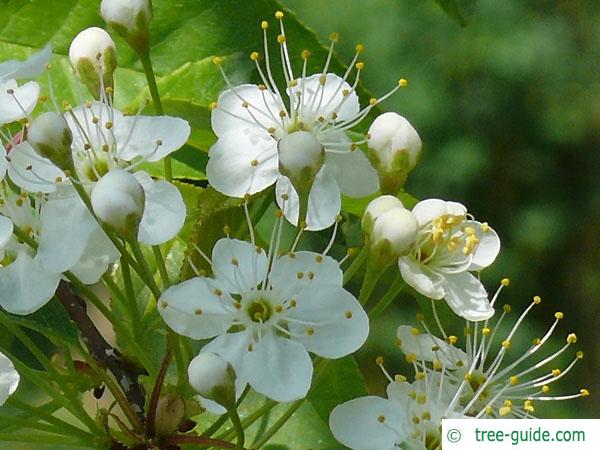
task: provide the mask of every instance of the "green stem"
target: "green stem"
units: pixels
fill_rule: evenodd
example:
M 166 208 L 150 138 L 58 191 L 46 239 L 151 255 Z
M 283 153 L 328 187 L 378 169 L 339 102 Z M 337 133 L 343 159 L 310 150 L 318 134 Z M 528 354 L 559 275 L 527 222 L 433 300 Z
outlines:
M 0 433 L 0 441 L 5 442 L 22 442 L 27 443 L 50 444 L 69 446 L 73 448 L 94 448 L 92 444 L 82 443 L 81 439 L 76 439 L 70 440 L 60 436 L 55 436 L 50 434 L 38 435 L 29 433 L 27 434 L 20 435 L 13 433 Z
M 386 293 L 378 302 L 372 310 L 368 314 L 371 319 L 378 317 L 382 313 L 384 312 L 391 303 L 403 289 L 405 287 L 405 283 L 401 277 L 397 277 Z
M 141 276 L 144 281 L 148 287 L 157 301 L 160 298 L 161 292 L 156 283 L 153 275 L 144 256 L 138 241 L 134 239 L 129 242 L 134 256 L 141 269 Z
M 165 290 L 170 286 L 170 282 L 169 277 L 163 257 L 161 251 L 160 246 L 156 245 L 152 247 L 153 252 L 162 282 L 163 286 L 163 290 Z
M 9 317 L 2 313 L 0 313 L 0 323 L 20 341 L 25 347 L 36 359 L 46 371 L 54 377 L 57 377 L 57 382 L 60 377 L 53 366 L 51 362 L 43 351 L 30 339 L 28 335 L 21 330 L 20 327 L 12 322 Z
M 378 280 L 384 272 L 381 268 L 377 268 L 371 263 L 367 264 L 367 268 L 360 291 L 358 301 L 364 306 L 368 302 L 369 298 L 375 287 Z
M 142 329 L 140 314 L 135 294 L 129 265 L 125 259 L 121 257 L 121 269 L 125 290 L 126 303 L 125 305 L 129 313 L 133 331 L 134 340 L 139 341 L 140 336 L 139 335 Z
M 177 371 L 177 378 L 178 386 L 181 388 L 185 387 L 188 383 L 187 366 L 183 358 L 183 353 L 181 350 L 181 340 L 180 336 L 168 328 L 167 332 L 168 344 L 171 348 L 173 353 L 176 365 Z
M 201 434 L 202 437 L 210 437 L 220 429 L 225 423 L 229 417 L 227 413 L 225 413 L 218 418 L 212 425 Z M 238 408 L 246 397 L 250 390 L 249 384 L 244 390 L 240 397 L 236 403 L 236 408 Z M 244 428 L 248 428 L 245 425 Z
M 228 408 L 228 413 L 237 435 L 237 441 L 236 450 L 244 450 L 245 437 L 244 428 L 242 425 L 237 409 L 235 405 Z
M 344 271 L 344 275 L 343 284 L 346 285 L 363 265 L 367 259 L 369 250 L 367 246 L 364 246 L 360 251 L 354 258 L 350 266 Z
M 148 85 L 151 97 L 157 114 L 162 116 L 164 113 L 162 103 L 158 89 L 150 55 L 150 51 L 148 47 L 146 50 L 141 52 L 138 54 L 143 67 L 144 72 Z M 164 167 L 165 179 L 170 182 L 172 179 L 172 175 L 171 156 L 164 157 Z

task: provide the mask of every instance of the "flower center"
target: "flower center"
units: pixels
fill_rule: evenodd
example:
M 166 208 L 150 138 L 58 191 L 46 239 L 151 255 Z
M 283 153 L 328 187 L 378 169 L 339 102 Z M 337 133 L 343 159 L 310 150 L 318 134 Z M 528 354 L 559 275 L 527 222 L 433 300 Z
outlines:
M 250 319 L 254 322 L 258 323 L 262 323 L 266 322 L 271 318 L 273 311 L 271 304 L 267 299 L 263 297 L 259 297 L 250 301 L 246 307 L 246 311 Z

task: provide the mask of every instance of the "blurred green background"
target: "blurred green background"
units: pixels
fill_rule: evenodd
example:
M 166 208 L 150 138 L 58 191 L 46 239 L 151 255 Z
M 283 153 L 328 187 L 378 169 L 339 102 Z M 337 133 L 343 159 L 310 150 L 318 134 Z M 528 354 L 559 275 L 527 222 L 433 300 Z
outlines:
M 496 263 L 482 275 L 491 292 L 502 276 L 509 276 L 513 284 L 502 293 L 499 304 L 510 302 L 516 312 L 522 310 L 536 293 L 543 297 L 543 304 L 533 312 L 518 344 L 522 350 L 530 344 L 530 339 L 550 324 L 557 309 L 566 313 L 550 347 L 558 349 L 567 333 L 576 330 L 585 358 L 553 393 L 577 391 L 581 385 L 589 388 L 593 396 L 573 402 L 554 402 L 538 409 L 544 417 L 600 417 L 600 379 L 597 375 L 600 368 L 600 155 L 600 10 L 595 0 L 479 0 L 470 23 L 465 29 L 450 20 L 434 1 L 392 0 L 347 1 L 285 0 L 285 4 L 326 43 L 332 30 L 341 33 L 339 54 L 345 62 L 353 56 L 356 42 L 365 44 L 363 81 L 366 88 L 379 95 L 392 88 L 401 76 L 411 83 L 382 106 L 406 116 L 419 132 L 424 143 L 423 161 L 410 176 L 406 189 L 418 198 L 436 197 L 461 201 L 479 219 L 488 221 L 499 233 L 504 246 Z M 373 363 L 374 355 L 383 352 L 389 368 L 402 370 L 400 353 L 390 351 L 389 341 L 399 320 L 411 322 L 415 302 L 406 295 L 404 303 L 396 305 L 396 313 L 371 326 L 376 343 L 361 353 L 361 364 L 373 391 L 381 393 L 384 379 Z

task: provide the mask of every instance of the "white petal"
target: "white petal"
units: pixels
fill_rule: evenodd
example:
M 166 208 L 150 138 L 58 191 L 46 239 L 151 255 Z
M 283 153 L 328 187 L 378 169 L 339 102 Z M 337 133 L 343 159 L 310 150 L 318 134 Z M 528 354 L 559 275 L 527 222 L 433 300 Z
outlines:
M 180 192 L 175 185 L 163 180 L 155 181 L 146 173 L 141 171 L 134 174 L 135 177 L 141 185 L 145 194 L 145 201 L 144 212 L 140 226 L 138 236 L 140 242 L 150 245 L 157 245 L 165 242 L 176 236 L 183 226 L 186 215 L 186 207 Z
M 8 218 L 0 214 L 0 250 L 1 252 L 11 239 L 14 227 L 12 221 Z
M 0 268 L 0 306 L 10 313 L 22 315 L 30 314 L 45 305 L 53 296 L 60 280 L 60 274 L 56 272 L 50 272 L 41 267 L 36 259 L 34 259 L 24 251 L 19 251 L 16 260 L 7 266 Z
M 120 129 L 119 126 L 124 117 L 122 113 L 116 109 L 112 108 L 101 102 L 93 101 L 89 107 L 85 106 L 79 106 L 73 109 L 64 116 L 73 135 L 73 141 L 72 148 L 78 150 L 83 151 L 85 144 L 89 142 L 96 151 L 101 151 L 101 147 L 105 144 L 112 146 L 115 142 L 115 137 L 119 140 L 126 138 L 126 136 L 117 136 Z M 106 122 L 112 122 L 114 133 L 109 132 L 105 127 Z M 97 123 L 93 122 L 97 119 Z
M 102 275 L 108 270 L 109 265 L 119 260 L 120 254 L 108 237 L 98 225 L 92 232 L 89 238 L 83 254 L 79 261 L 69 270 L 74 274 L 85 284 L 91 285 L 97 283 Z
M 326 158 L 326 164 L 333 172 L 339 187 L 342 193 L 348 196 L 357 198 L 367 196 L 374 193 L 379 189 L 378 176 L 377 172 L 372 166 L 363 152 L 358 149 L 345 153 L 334 153 L 328 152 Z
M 18 86 L 15 80 L 8 80 L 4 81 L 0 80 L 0 124 L 9 123 L 27 117 L 33 110 L 39 97 L 40 87 L 38 83 L 33 81 L 28 82 L 20 86 Z M 10 89 L 14 94 L 7 93 Z
M 500 251 L 500 240 L 495 230 L 490 227 L 484 233 L 480 222 L 474 221 L 467 221 L 466 225 L 474 228 L 479 242 L 473 254 L 472 262 L 468 270 L 471 271 L 477 271 L 489 266 L 493 263 Z
M 38 257 L 40 264 L 48 270 L 58 273 L 68 270 L 80 260 L 86 248 L 90 234 L 98 227 L 97 223 L 77 194 L 73 194 L 50 199 L 41 209 L 41 229 L 39 242 Z
M 446 293 L 445 300 L 454 312 L 458 315 L 470 321 L 482 321 L 488 319 L 493 316 L 494 311 L 489 302 L 487 293 L 481 282 L 475 277 L 466 271 L 462 273 L 446 276 Z
M 307 217 L 307 230 L 312 231 L 321 230 L 327 228 L 333 224 L 341 208 L 341 202 L 340 191 L 334 176 L 327 166 L 324 166 L 317 175 L 309 195 Z M 299 205 L 298 194 L 287 177 L 282 176 L 277 180 L 276 191 L 276 197 L 278 205 L 282 208 L 285 216 L 293 225 L 297 225 L 299 212 Z M 288 198 L 285 202 L 282 200 L 282 194 L 287 194 Z
M 261 91 L 256 85 L 248 84 L 244 84 L 223 92 L 219 97 L 217 103 L 218 107 L 212 111 L 211 120 L 212 129 L 216 135 L 220 137 L 233 130 L 249 127 L 265 130 L 272 127 L 276 128 L 280 127 L 279 113 L 282 109 L 280 102 L 274 100 L 272 95 L 267 91 Z M 241 106 L 245 102 L 249 104 L 248 108 Z
M 244 293 L 254 288 L 264 279 L 267 269 L 267 256 L 264 251 L 259 249 L 250 243 L 234 239 L 224 238 L 218 241 L 213 248 L 212 256 L 213 270 L 218 283 L 231 293 Z
M 203 278 L 193 278 L 168 289 L 162 294 L 158 302 L 158 309 L 160 314 L 169 327 L 179 334 L 195 339 L 204 339 L 213 337 L 223 333 L 231 326 L 233 317 L 230 312 L 225 309 L 222 302 L 228 302 L 231 306 L 233 302 L 227 293 L 221 293 L 221 297 L 216 294 L 207 280 Z
M 401 325 L 397 331 L 397 337 L 399 340 L 399 346 L 402 352 L 406 355 L 412 353 L 417 355 L 418 359 L 431 362 L 435 360 L 439 361 L 447 368 L 455 368 L 458 361 L 467 362 L 467 356 L 463 351 L 428 333 L 423 333 L 415 335 L 411 326 Z M 436 350 L 432 350 L 435 346 Z
M 353 399 L 334 408 L 330 415 L 329 426 L 334 436 L 340 443 L 353 450 L 392 450 L 397 448 L 396 444 L 400 443 L 404 440 L 405 434 L 403 424 L 409 420 L 406 416 L 406 412 L 401 410 L 394 402 L 376 396 L 370 396 Z M 379 421 L 381 417 L 385 418 L 384 422 Z
M 244 371 L 248 377 L 248 381 L 254 390 L 278 402 L 291 402 L 305 397 L 311 385 L 313 368 L 311 359 L 302 345 L 289 339 L 271 334 L 263 335 L 261 341 L 253 344 L 252 351 L 247 352 L 244 358 Z
M 10 60 L 0 63 L 0 79 L 4 78 L 19 79 L 28 79 L 36 77 L 44 71 L 52 55 L 51 47 L 48 45 L 40 51 L 33 54 L 24 61 Z
M 427 268 L 427 266 L 421 264 L 414 260 L 412 256 L 399 257 L 398 263 L 401 275 L 405 282 L 421 294 L 432 299 L 439 299 L 443 298 L 445 294 L 444 287 L 444 280 L 441 276 Z
M 6 150 L 4 146 L 5 145 L 0 145 L 0 182 L 4 179 L 7 169 L 8 163 L 6 159 Z
M 22 142 L 14 147 L 10 153 L 10 163 L 8 166 L 8 173 L 12 181 L 18 186 L 26 191 L 34 193 L 38 192 L 47 193 L 52 193 L 56 191 L 56 178 L 66 179 L 64 173 L 49 160 L 37 154 L 31 145 L 27 142 Z
M 447 213 L 446 201 L 438 199 L 427 199 L 417 203 L 412 210 L 419 223 L 419 227 L 429 222 L 435 218 Z
M 303 344 L 307 350 L 325 358 L 340 358 L 356 351 L 364 344 L 369 333 L 369 319 L 362 307 L 353 295 L 336 285 L 316 285 L 304 289 L 296 296 L 297 307 L 290 311 L 290 316 L 297 320 L 308 324 L 303 325 L 295 321 L 289 323 L 289 328 L 295 339 Z M 310 329 L 310 333 L 306 332 Z
M 8 397 L 13 394 L 16 390 L 20 381 L 20 377 L 13 364 L 4 354 L 0 352 L 0 407 L 4 404 Z
M 189 123 L 183 119 L 167 116 L 139 116 L 135 117 L 124 117 L 121 122 L 117 124 L 120 136 L 125 136 L 125 139 L 119 139 L 117 156 L 121 159 L 129 161 L 139 156 L 151 162 L 159 161 L 180 148 L 187 142 L 191 131 Z
M 272 185 L 279 175 L 277 148 L 277 143 L 271 136 L 259 129 L 243 127 L 231 131 L 221 136 L 210 150 L 206 171 L 211 186 L 218 191 L 229 196 L 241 198 L 248 194 L 253 194 L 259 192 Z
M 333 112 L 336 112 L 338 121 L 345 121 L 353 119 L 358 113 L 360 109 L 359 101 L 358 97 L 352 87 L 340 77 L 332 73 L 326 73 L 325 84 L 321 83 L 322 74 L 316 74 L 303 78 L 298 79 L 298 84 L 294 87 L 289 89 L 289 95 L 295 98 L 298 92 L 302 92 L 302 104 L 299 114 L 303 120 L 316 120 L 321 116 L 329 120 Z M 344 96 L 344 91 L 348 91 L 348 95 Z
M 303 286 L 327 284 L 342 287 L 343 274 L 338 262 L 334 259 L 328 256 L 306 251 L 295 252 L 292 256 L 286 254 L 275 261 L 269 275 L 270 284 L 277 290 L 279 294 L 285 297 L 290 291 L 299 291 Z M 302 278 L 297 277 L 299 273 L 302 273 Z

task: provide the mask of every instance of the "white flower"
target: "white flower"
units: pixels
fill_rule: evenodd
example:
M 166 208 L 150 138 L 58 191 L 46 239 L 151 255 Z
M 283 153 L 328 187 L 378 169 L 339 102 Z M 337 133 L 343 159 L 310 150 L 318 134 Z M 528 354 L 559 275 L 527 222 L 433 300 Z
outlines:
M 40 92 L 40 88 L 37 82 L 31 81 L 19 86 L 16 80 L 33 78 L 43 71 L 51 56 L 51 48 L 46 46 L 43 50 L 33 55 L 25 61 L 21 61 L 11 60 L 0 63 L 0 126 L 4 124 L 25 118 L 32 112 L 37 102 Z
M 265 46 L 265 69 L 258 63 L 259 53 L 253 52 L 250 59 L 255 60 L 263 85 L 245 84 L 233 87 L 222 70 L 229 89 L 220 95 L 217 102 L 213 104 L 212 127 L 218 138 L 217 143 L 210 149 L 207 175 L 212 186 L 223 194 L 239 198 L 259 192 L 276 183 L 276 198 L 287 219 L 294 224 L 298 223 L 301 203 L 308 201 L 306 216 L 307 228 L 311 230 L 323 229 L 333 224 L 341 206 L 340 196 L 361 197 L 372 194 L 378 189 L 377 173 L 357 146 L 367 140 L 353 143 L 347 132 L 367 116 L 373 106 L 399 88 L 378 99 L 372 99 L 368 106 L 361 110 L 355 89 L 363 64 L 356 62 L 363 46 L 357 46 L 357 53 L 343 77 L 328 72 L 334 44 L 338 37 L 333 37 L 329 54 L 322 72 L 310 75 L 306 74 L 309 52 L 305 50 L 301 55 L 304 63 L 300 73 L 294 73 L 290 61 L 282 19 L 284 13 L 278 12 L 276 16 L 280 23 L 280 33 L 277 38 L 281 49 L 283 71 L 287 88 L 285 92 L 280 92 L 272 75 L 268 51 L 267 34 L 268 22 L 262 22 Z M 350 85 L 348 79 L 355 65 L 357 69 L 356 81 Z M 294 173 L 301 180 L 289 179 Z M 307 173 L 300 173 L 303 167 L 308 167 Z M 215 58 L 220 68 L 221 58 Z
M 2 406 L 6 401 L 16 390 L 20 381 L 20 377 L 18 373 L 15 369 L 12 363 L 4 354 L 0 352 L 0 406 Z
M 151 0 L 102 0 L 100 8 L 100 13 L 104 20 L 138 52 L 147 51 L 149 43 L 148 30 L 150 22 L 152 18 L 152 5 Z
M 412 210 L 419 224 L 418 237 L 409 254 L 399 258 L 398 263 L 402 278 L 419 293 L 432 299 L 444 299 L 456 314 L 473 321 L 484 320 L 492 316 L 494 312 L 490 305 L 487 293 L 480 280 L 469 272 L 480 270 L 488 266 L 495 260 L 500 248 L 500 242 L 496 233 L 488 224 L 475 221 L 463 205 L 455 202 L 449 202 L 437 199 L 428 199 L 418 203 Z
M 325 255 L 302 251 L 277 257 L 277 251 L 271 251 L 268 257 L 263 250 L 247 242 L 226 238 L 217 241 L 212 253 L 212 268 L 215 278 L 195 277 L 165 291 L 159 301 L 159 312 L 167 324 L 178 333 L 196 339 L 214 339 L 201 350 L 216 353 L 231 363 L 237 375 L 237 391 L 239 396 L 247 382 L 258 392 L 279 402 L 287 402 L 302 398 L 306 395 L 311 383 L 313 368 L 308 352 L 327 358 L 339 358 L 355 351 L 364 343 L 368 334 L 368 318 L 357 300 L 342 287 L 342 274 L 338 262 Z
M 77 178 L 90 192 L 96 183 L 111 170 L 126 170 L 132 172 L 144 190 L 145 198 L 145 207 L 138 235 L 139 242 L 151 245 L 157 245 L 167 241 L 177 234 L 183 225 L 186 213 L 185 205 L 178 189 L 169 182 L 161 180 L 155 181 L 144 171 L 135 171 L 136 167 L 143 162 L 158 162 L 184 145 L 190 135 L 190 125 L 182 119 L 166 116 L 124 116 L 117 110 L 101 102 L 90 102 L 65 113 L 65 117 L 73 136 L 71 148 Z M 58 180 L 34 172 L 35 164 L 40 164 L 40 157 L 24 158 L 24 163 L 31 167 L 31 176 L 37 175 L 41 184 L 37 190 L 44 192 L 53 192 L 57 186 L 64 182 L 64 177 Z M 82 203 L 78 207 L 86 207 Z

